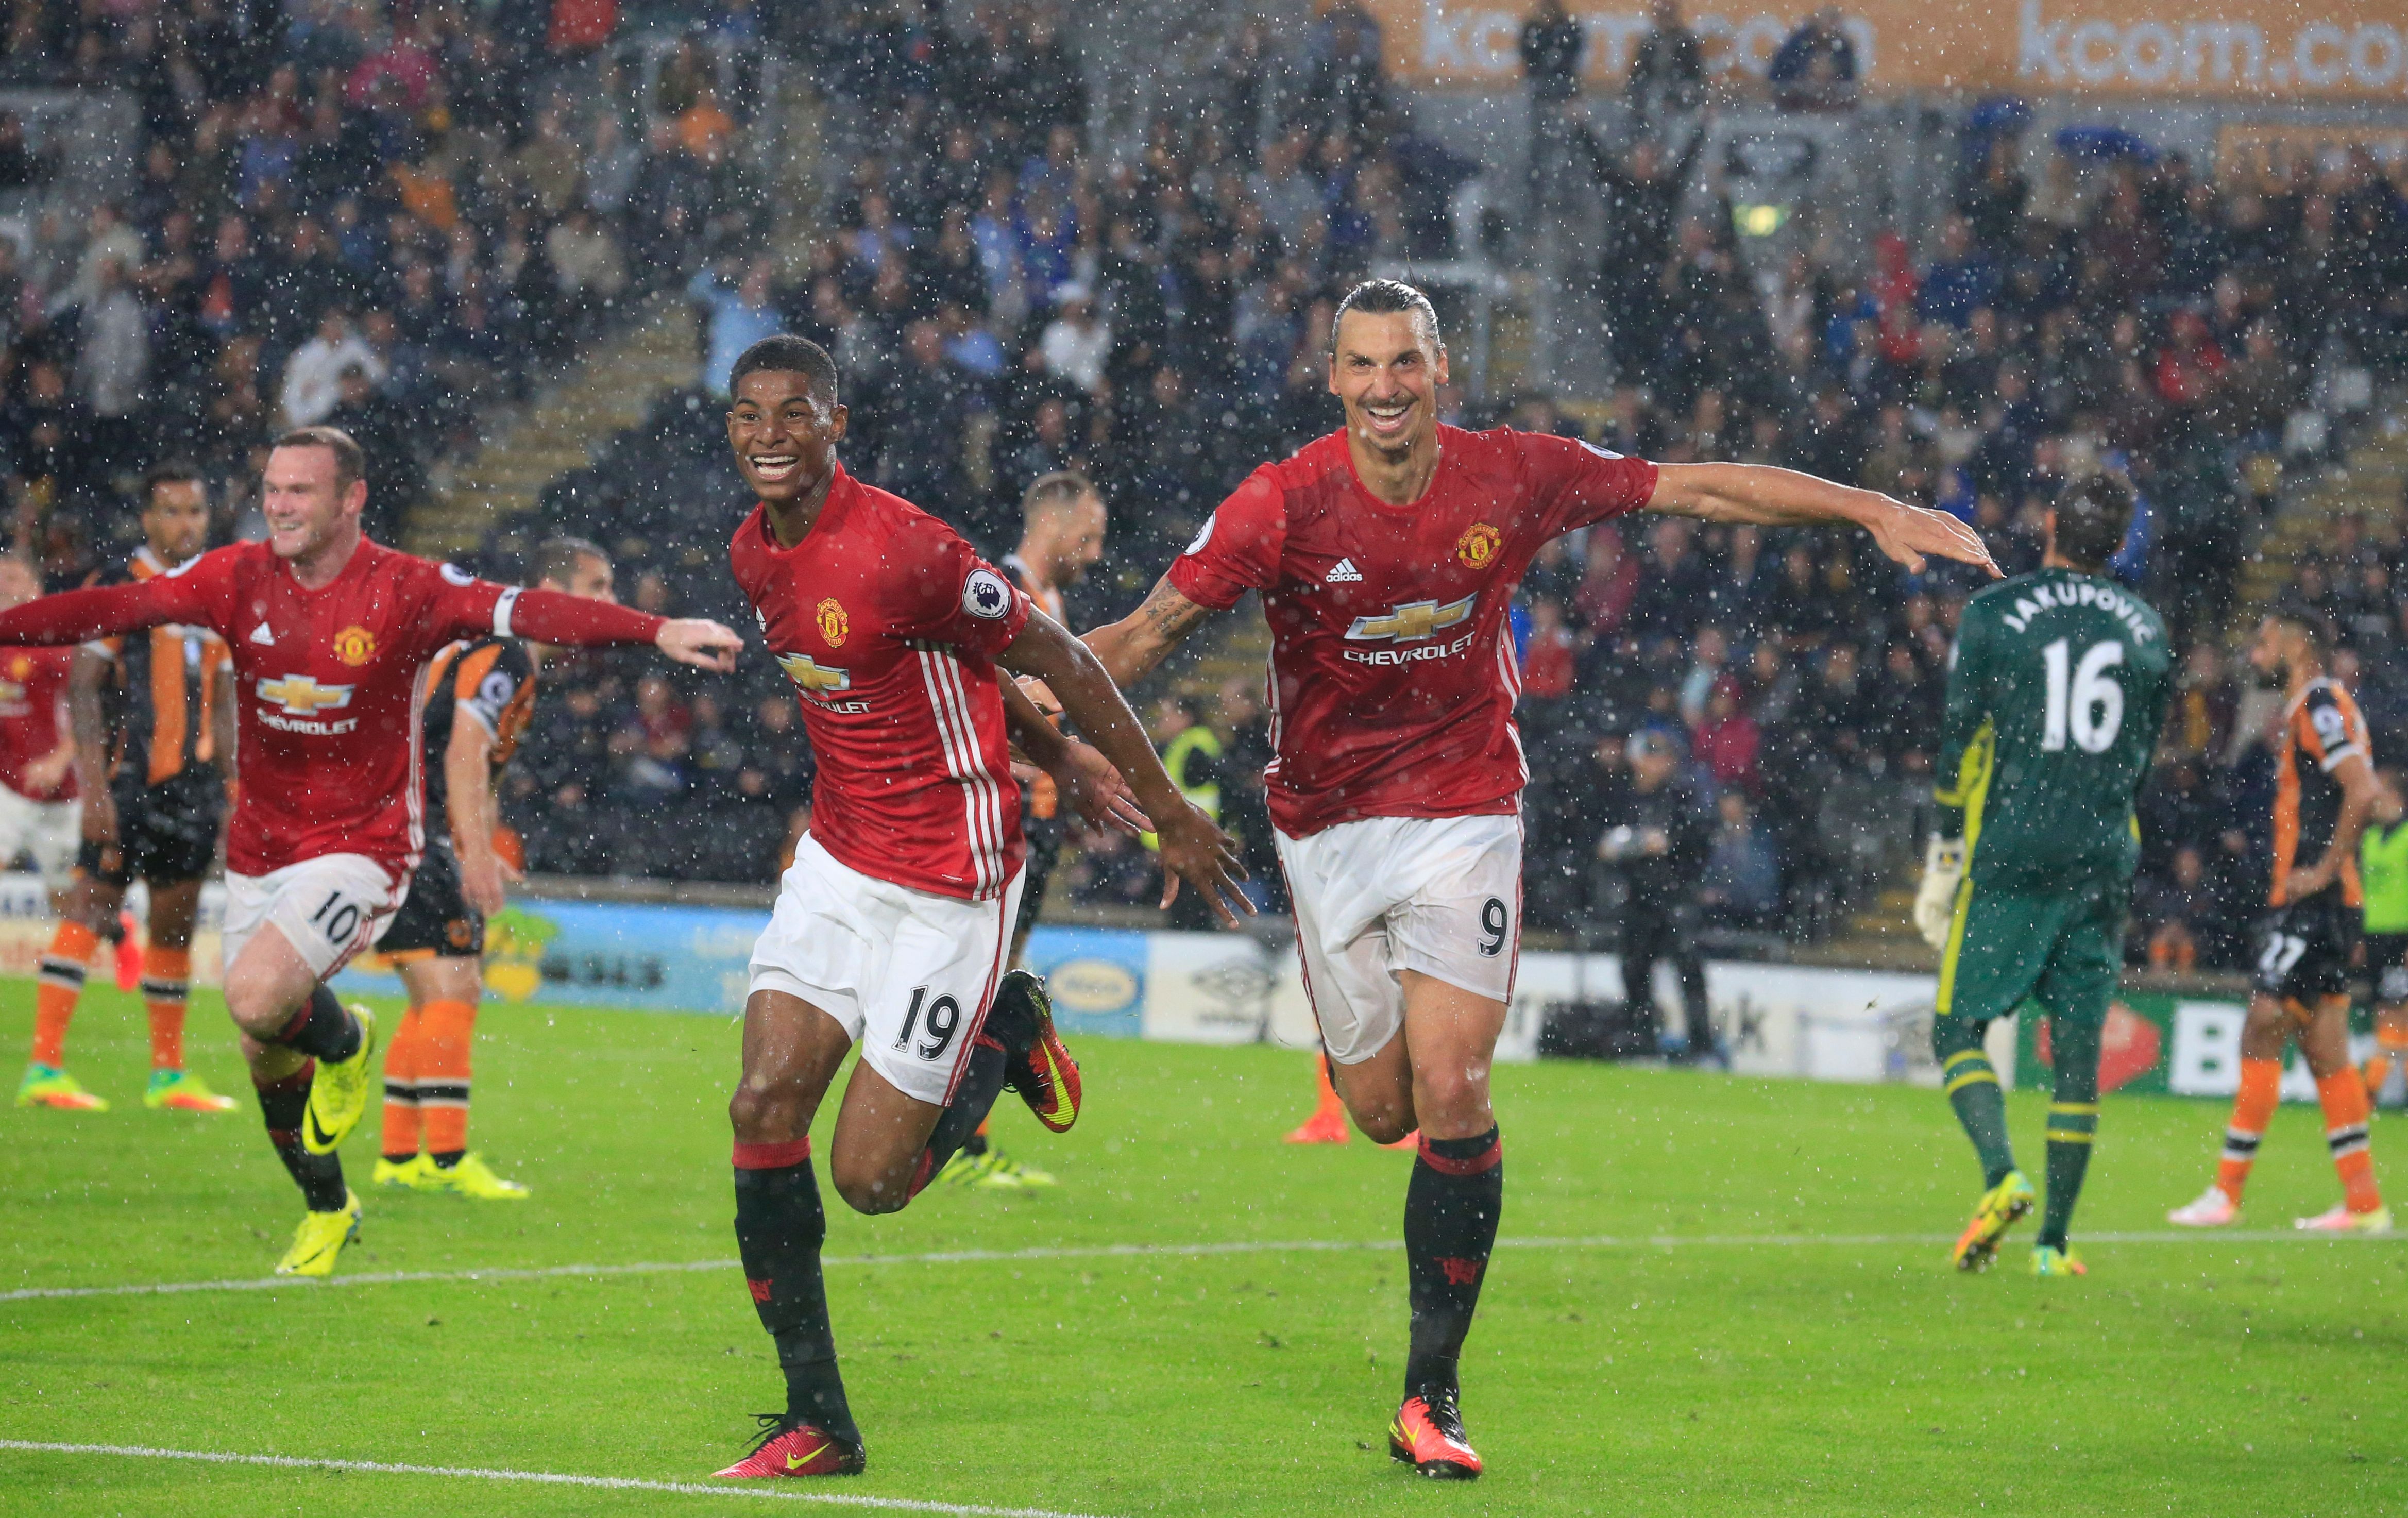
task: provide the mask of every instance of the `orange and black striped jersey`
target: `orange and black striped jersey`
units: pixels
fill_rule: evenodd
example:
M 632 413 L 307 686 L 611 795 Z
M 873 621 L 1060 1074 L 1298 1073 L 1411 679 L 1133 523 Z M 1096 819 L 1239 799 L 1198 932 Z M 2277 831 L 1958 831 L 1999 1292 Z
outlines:
M 431 836 L 449 834 L 445 758 L 458 720 L 466 720 L 482 728 L 492 740 L 490 763 L 496 773 L 509 761 L 530 718 L 536 695 L 536 671 L 532 659 L 519 639 L 491 637 L 452 643 L 440 650 L 427 667 L 426 704 L 423 721 L 427 827 Z
M 2329 850 L 2343 809 L 2344 791 L 2334 772 L 2352 756 L 2363 757 L 2370 766 L 2374 760 L 2364 719 L 2351 695 L 2329 677 L 2317 677 L 2294 699 L 2286 712 L 2279 752 L 2273 822 L 2271 906 L 2288 905 L 2288 880 L 2294 868 L 2315 865 Z M 2363 903 L 2358 864 L 2354 855 L 2344 860 L 2337 886 L 2345 904 L 2354 908 Z
M 216 764 L 220 757 L 211 712 L 232 678 L 232 656 L 222 638 L 207 627 L 166 623 L 143 631 L 84 645 L 112 661 L 113 669 L 103 697 L 110 745 L 110 775 L 137 777 L 144 785 L 157 785 L 198 766 Z M 91 582 L 97 586 L 149 580 L 169 569 L 146 545 L 123 563 L 100 572 Z

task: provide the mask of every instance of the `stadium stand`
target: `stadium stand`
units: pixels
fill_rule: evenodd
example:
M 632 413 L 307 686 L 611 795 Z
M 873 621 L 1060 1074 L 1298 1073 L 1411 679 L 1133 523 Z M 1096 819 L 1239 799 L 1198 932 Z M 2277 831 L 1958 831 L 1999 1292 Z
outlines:
M 9 269 L 6 432 L 18 527 L 56 584 L 74 578 L 153 436 L 205 457 L 237 503 L 270 427 L 319 407 L 372 440 L 383 506 L 456 523 L 429 501 L 497 399 L 529 396 L 636 310 L 692 312 L 695 373 L 491 527 L 474 555 L 506 574 L 548 530 L 595 537 L 619 556 L 623 594 L 651 608 L 735 619 L 724 533 L 745 505 L 722 444 L 715 383 L 744 339 L 782 327 L 836 353 L 854 405 L 850 466 L 945 514 L 992 552 L 1010 547 L 1019 490 L 1052 468 L 1086 468 L 1114 507 L 1111 557 L 1070 606 L 1082 627 L 1129 606 L 1243 472 L 1333 424 L 1319 363 L 1337 291 L 1360 273 L 1429 271 L 1461 359 L 1451 419 L 1562 431 L 1652 457 L 1780 463 L 1941 505 L 1981 525 L 2012 572 L 2036 562 L 2040 514 L 2057 480 L 2099 461 L 2129 471 L 2148 507 L 2117 571 L 2168 611 L 2186 650 L 2183 706 L 2147 809 L 2135 957 L 2223 963 L 2261 866 L 2262 705 L 2230 651 L 2247 609 L 2286 594 L 2333 618 L 2378 734 L 2406 741 L 2399 442 L 2367 423 L 2408 375 L 2408 168 L 2356 152 L 2201 165 L 2119 132 L 2039 129 L 2014 108 L 1926 111 L 1944 167 L 1928 194 L 1885 212 L 1877 172 L 1833 146 L 1778 237 L 1749 196 L 1775 175 L 1682 69 L 1679 30 L 1643 48 L 1624 97 L 1555 123 L 1525 165 L 1484 174 L 1382 74 L 1376 24 L 1345 5 L 1286 25 L 1245 21 L 1166 55 L 1173 108 L 1144 107 L 1043 7 L 650 7 L 607 46 L 552 36 L 507 7 L 427 7 L 392 25 L 373 7 L 296 7 L 280 37 L 248 36 L 207 2 L 12 31 L 12 77 L 59 79 L 93 64 L 142 79 L 137 179 L 118 201 L 32 215 Z M 1571 933 L 1611 923 L 1616 882 L 1597 866 L 1587 800 L 1623 784 L 1622 739 L 1650 726 L 1680 738 L 1717 809 L 1711 911 L 1729 943 L 1765 945 L 1900 919 L 1895 892 L 1922 803 L 1960 575 L 1901 576 L 1862 543 L 1638 520 L 1551 549 L 1524 587 L 1534 927 Z M 801 823 L 811 766 L 767 662 L 719 681 L 619 656 L 562 666 L 505 795 L 536 870 L 766 882 Z M 757 152 L 779 110 L 778 68 L 810 105 L 810 185 L 783 206 Z M 1100 907 L 1146 895 L 1146 856 L 1092 838 L 1059 889 Z M 1775 106 L 1827 148 L 1878 124 L 1851 93 L 1783 91 Z M 0 122 L 0 193 L 44 205 L 42 150 Z M 1260 653 L 1243 634 L 1177 678 L 1207 698 Z M 1205 700 L 1233 755 L 1260 752 L 1259 714 Z M 1246 764 L 1223 777 L 1242 813 Z

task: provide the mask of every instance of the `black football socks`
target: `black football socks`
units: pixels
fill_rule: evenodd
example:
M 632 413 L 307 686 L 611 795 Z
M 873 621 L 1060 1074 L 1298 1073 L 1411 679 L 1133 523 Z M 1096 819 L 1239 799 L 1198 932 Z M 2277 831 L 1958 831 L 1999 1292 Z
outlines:
M 365 1033 L 357 1021 L 322 982 L 315 987 L 302 1009 L 278 1036 L 262 1041 L 287 1046 L 317 1059 L 338 1062 L 351 1058 L 358 1051 Z
M 1477 1307 L 1481 1285 L 1497 1235 L 1502 1197 L 1501 1142 L 1495 1127 L 1481 1136 L 1454 1139 L 1421 1138 L 1407 1194 L 1403 1232 L 1408 1252 L 1411 1335 L 1405 1377 L 1406 1396 L 1419 1395 L 1427 1386 L 1456 1387 L 1460 1352 Z
M 340 1210 L 346 1204 L 347 1192 L 338 1153 L 317 1154 L 307 1152 L 302 1143 L 301 1127 L 316 1067 L 307 1062 L 292 1074 L 269 1083 L 254 1080 L 254 1086 L 270 1142 L 302 1194 L 308 1210 L 322 1212 Z
M 735 1145 L 736 1236 L 748 1288 L 764 1328 L 771 1335 L 787 1386 L 787 1417 L 792 1422 L 808 1423 L 857 1447 L 862 1438 L 850 1411 L 838 1368 L 820 1259 L 827 1224 L 805 1138 L 788 1143 Z

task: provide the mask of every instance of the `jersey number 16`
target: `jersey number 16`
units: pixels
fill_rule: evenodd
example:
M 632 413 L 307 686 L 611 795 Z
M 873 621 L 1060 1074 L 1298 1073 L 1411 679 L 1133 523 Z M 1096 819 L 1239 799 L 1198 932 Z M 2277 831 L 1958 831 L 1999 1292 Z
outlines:
M 2114 742 L 2124 712 L 2124 690 L 2107 672 L 2122 664 L 2125 652 L 2120 641 L 2104 641 L 2088 648 L 2076 666 L 2071 659 L 2069 639 L 2059 638 L 2042 650 L 2046 672 L 2046 699 L 2042 751 L 2061 752 L 2067 748 L 2069 733 L 2074 745 L 2087 753 L 2105 752 Z

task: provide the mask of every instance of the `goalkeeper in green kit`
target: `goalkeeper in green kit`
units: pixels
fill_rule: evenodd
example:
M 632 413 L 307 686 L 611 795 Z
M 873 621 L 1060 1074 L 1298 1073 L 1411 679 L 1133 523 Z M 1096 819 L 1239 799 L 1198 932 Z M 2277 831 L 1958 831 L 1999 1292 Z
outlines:
M 2129 484 L 2102 474 L 2069 483 L 2047 518 L 2047 551 L 2040 570 L 1989 586 L 1969 601 L 1961 619 L 1948 682 L 1938 792 L 1940 832 L 1930 841 L 1914 917 L 1925 938 L 1942 951 L 1933 1038 L 1945 1093 L 1983 1163 L 1985 1192 L 1951 1258 L 1959 1270 L 1986 1269 L 2005 1231 L 2039 1201 L 2012 1155 L 2000 1083 L 1983 1049 L 1987 1024 L 2035 999 L 2049 1016 L 2055 1085 L 2047 1123 L 2046 1210 L 2030 1265 L 2033 1275 L 2084 1274 L 2067 1236 L 2097 1128 L 2101 1034 L 2120 968 L 2124 921 L 2139 845 L 2133 798 L 2150 766 L 2171 685 L 2172 650 L 2158 613 L 2105 576 L 2105 565 L 2125 539 L 2135 504 Z

